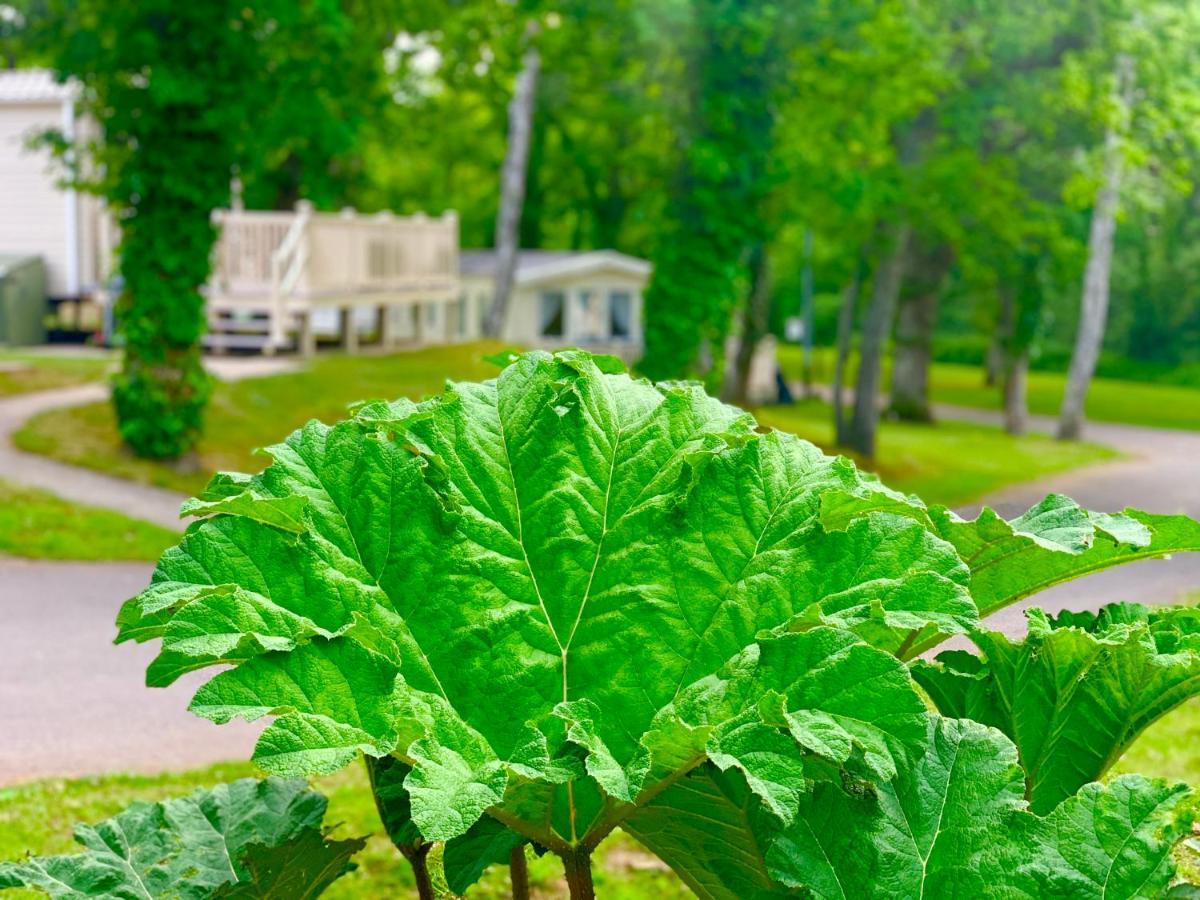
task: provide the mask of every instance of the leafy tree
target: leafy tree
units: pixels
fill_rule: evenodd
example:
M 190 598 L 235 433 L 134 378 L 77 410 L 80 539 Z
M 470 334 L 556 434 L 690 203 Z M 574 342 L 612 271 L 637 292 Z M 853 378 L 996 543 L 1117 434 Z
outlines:
M 112 0 L 69 3 L 44 22 L 44 43 L 54 49 L 53 63 L 60 76 L 76 78 L 83 86 L 83 104 L 99 124 L 99 135 L 88 149 L 83 183 L 105 196 L 120 225 L 119 268 L 124 282 L 115 312 L 125 349 L 123 367 L 114 384 L 113 398 L 122 437 L 139 456 L 174 458 L 191 448 L 199 434 L 210 385 L 201 360 L 200 340 L 206 323 L 201 289 L 208 279 L 211 253 L 217 234 L 211 211 L 229 203 L 231 178 L 236 170 L 249 184 L 284 160 L 309 161 L 308 174 L 297 173 L 282 196 L 295 196 L 300 180 L 326 181 L 320 169 L 349 144 L 353 131 L 354 108 L 339 101 L 330 74 L 349 58 L 362 71 L 350 26 L 333 0 L 182 5 L 161 0 L 133 5 Z
M 640 366 L 655 378 L 705 372 L 718 385 L 723 372 L 724 342 L 744 282 L 744 266 L 749 248 L 763 243 L 768 235 L 764 204 L 771 186 L 771 151 L 775 118 L 772 99 L 778 86 L 782 49 L 778 40 L 783 7 L 767 0 L 694 0 L 690 5 L 683 53 L 690 92 L 675 146 L 680 162 L 655 258 L 655 271 L 646 291 L 646 352 Z
M 1095 371 L 1107 323 L 1110 275 L 1118 210 L 1126 183 L 1135 172 L 1153 172 L 1162 182 L 1190 190 L 1186 169 L 1199 136 L 1194 126 L 1194 110 L 1199 97 L 1195 48 L 1200 30 L 1200 11 L 1192 3 L 1133 0 L 1099 5 L 1089 46 L 1073 60 L 1074 65 L 1067 73 L 1068 99 L 1103 128 L 1103 142 L 1092 155 L 1092 168 L 1067 187 L 1071 191 L 1094 197 L 1078 328 L 1059 423 L 1059 437 L 1073 440 L 1081 436 L 1087 390 Z M 1111 73 L 1108 78 L 1098 77 L 1101 72 Z

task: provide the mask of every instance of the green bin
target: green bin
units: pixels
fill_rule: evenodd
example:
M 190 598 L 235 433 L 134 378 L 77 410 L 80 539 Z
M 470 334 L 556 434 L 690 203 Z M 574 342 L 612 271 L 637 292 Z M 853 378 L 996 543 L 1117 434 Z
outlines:
M 45 320 L 48 308 L 46 295 L 44 263 L 39 256 L 16 256 L 0 254 L 0 345 L 16 346 L 42 344 L 46 338 Z

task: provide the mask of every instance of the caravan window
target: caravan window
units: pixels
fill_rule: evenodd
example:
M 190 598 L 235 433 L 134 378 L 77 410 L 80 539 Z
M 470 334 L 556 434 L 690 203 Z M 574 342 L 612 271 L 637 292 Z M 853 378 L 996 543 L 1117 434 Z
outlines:
M 540 296 L 540 305 L 539 332 L 542 337 L 560 337 L 564 336 L 565 302 L 565 294 L 561 291 L 545 291 Z
M 609 328 L 610 336 L 614 339 L 630 339 L 632 332 L 632 295 L 627 291 L 611 291 L 609 297 Z

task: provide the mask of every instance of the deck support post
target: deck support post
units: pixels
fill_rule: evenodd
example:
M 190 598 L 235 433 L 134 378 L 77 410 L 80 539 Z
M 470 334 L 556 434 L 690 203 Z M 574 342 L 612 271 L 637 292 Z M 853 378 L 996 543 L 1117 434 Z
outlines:
M 423 345 L 425 341 L 425 311 L 424 304 L 420 302 L 416 302 L 410 306 L 413 323 L 413 334 L 414 342 L 418 345 Z
M 313 313 L 310 309 L 299 315 L 299 330 L 298 341 L 300 354 L 306 358 L 312 357 L 316 351 L 316 337 L 313 325 Z
M 396 343 L 393 310 L 391 306 L 385 304 L 377 307 L 377 331 L 380 348 L 387 350 L 393 349 Z
M 339 329 L 341 344 L 346 353 L 352 355 L 358 353 L 358 336 L 353 307 L 344 307 L 339 309 Z

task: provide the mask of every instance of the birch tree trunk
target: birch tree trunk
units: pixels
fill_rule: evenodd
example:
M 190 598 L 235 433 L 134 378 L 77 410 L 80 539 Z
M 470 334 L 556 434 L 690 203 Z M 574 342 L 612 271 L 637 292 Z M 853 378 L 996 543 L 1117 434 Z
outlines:
M 1082 436 L 1086 395 L 1097 364 L 1103 341 L 1109 305 L 1109 287 L 1116 217 L 1123 171 L 1120 133 L 1116 126 L 1109 126 L 1105 137 L 1103 181 L 1097 195 L 1089 230 L 1088 256 L 1083 282 L 1080 317 L 1066 388 L 1060 413 L 1058 437 L 1064 440 L 1077 440 Z M 1121 55 L 1117 62 L 1117 89 L 1127 115 L 1132 97 L 1133 81 L 1131 56 Z
M 529 20 L 524 35 L 526 45 L 521 68 L 516 80 L 513 96 L 508 107 L 508 131 L 506 152 L 501 175 L 501 193 L 495 233 L 495 243 L 497 258 L 493 302 L 485 323 L 485 334 L 494 337 L 500 335 L 506 321 L 516 267 L 522 209 L 525 197 L 528 162 L 533 126 L 540 58 L 535 42 L 539 26 L 535 20 Z
M 911 228 L 906 221 L 892 225 L 881 263 L 876 270 L 871 298 L 864 321 L 853 415 L 846 431 L 844 445 L 868 458 L 874 458 L 879 414 L 879 395 L 882 376 L 883 353 L 891 330 L 897 299 L 903 279 Z

